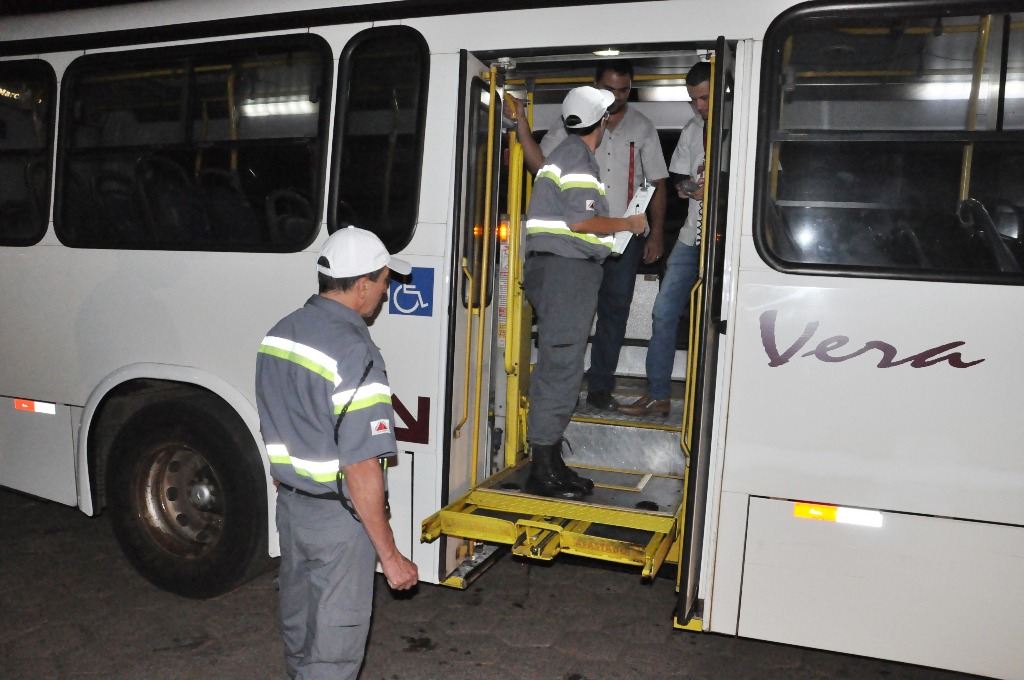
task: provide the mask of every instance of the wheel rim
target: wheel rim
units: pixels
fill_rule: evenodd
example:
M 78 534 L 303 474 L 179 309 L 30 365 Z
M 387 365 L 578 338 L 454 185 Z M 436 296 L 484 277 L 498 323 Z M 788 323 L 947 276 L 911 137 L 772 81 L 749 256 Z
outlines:
M 138 472 L 135 498 L 138 514 L 144 527 L 156 544 L 168 552 L 180 557 L 195 558 L 203 556 L 215 547 L 223 535 L 224 517 L 223 487 L 217 473 L 201 453 L 181 443 L 168 443 L 154 449 L 142 459 Z

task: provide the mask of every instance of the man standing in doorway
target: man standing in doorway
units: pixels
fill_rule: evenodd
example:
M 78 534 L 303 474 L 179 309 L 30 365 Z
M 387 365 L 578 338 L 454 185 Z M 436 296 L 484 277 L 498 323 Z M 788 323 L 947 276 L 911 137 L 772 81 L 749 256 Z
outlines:
M 418 582 L 418 567 L 399 552 L 389 523 L 382 458 L 397 452 L 391 396 L 383 358 L 371 338 L 364 319 L 374 317 L 386 296 L 390 270 L 407 276 L 411 265 L 391 256 L 376 235 L 352 226 L 331 234 L 321 249 L 317 265 L 319 294 L 277 323 L 260 345 L 256 370 L 256 393 L 262 433 L 278 489 L 277 522 L 281 545 L 280 608 L 288 677 L 292 680 L 356 679 L 362 663 L 370 620 L 375 562 L 377 557 L 390 587 L 407 590 Z
M 608 117 L 607 109 L 615 99 L 610 92 L 587 86 L 571 90 L 562 103 L 563 123 L 570 134 L 552 151 L 538 172 L 526 220 L 524 290 L 537 318 L 537 361 L 531 373 L 527 425 L 532 461 L 524 490 L 537 495 L 578 500 L 593 490 L 593 482 L 567 467 L 561 456 L 561 440 L 575 407 L 583 377 L 584 357 L 602 280 L 602 263 L 611 251 L 615 232 L 626 231 L 641 235 L 648 228 L 645 214 L 611 218 L 595 152 L 599 146 Z
M 687 218 L 667 262 L 666 271 L 653 308 L 653 327 L 646 360 L 647 393 L 632 404 L 620 406 L 620 412 L 630 415 L 668 415 L 670 408 L 671 376 L 675 354 L 679 321 L 688 307 L 690 292 L 698 276 L 700 245 L 700 233 L 703 210 L 706 123 L 709 111 L 711 67 L 710 62 L 698 62 L 689 71 L 686 78 L 686 88 L 696 115 L 684 126 L 670 164 L 670 170 L 683 176 L 677 188 L 680 197 L 689 199 Z
M 639 262 L 653 263 L 662 256 L 664 244 L 663 232 L 666 201 L 665 180 L 668 174 L 656 128 L 651 121 L 628 104 L 634 73 L 632 65 L 626 60 L 602 61 L 597 69 L 594 83 L 596 88 L 609 92 L 615 97 L 608 109 L 608 124 L 594 155 L 599 165 L 601 181 L 605 186 L 610 216 L 623 217 L 631 198 L 645 178 L 656 187 L 649 206 L 650 232 L 646 238 L 632 238 L 623 254 L 605 259 L 598 301 L 596 330 L 591 346 L 590 367 L 586 374 L 588 389 L 586 402 L 600 411 L 615 411 L 619 405 L 612 395 L 615 384 L 614 376 L 625 335 Z M 534 140 L 521 101 L 507 97 L 515 109 L 518 138 L 523 147 L 525 164 L 535 175 L 545 161 L 545 157 L 566 138 L 567 132 L 561 124 L 552 126 L 538 145 Z

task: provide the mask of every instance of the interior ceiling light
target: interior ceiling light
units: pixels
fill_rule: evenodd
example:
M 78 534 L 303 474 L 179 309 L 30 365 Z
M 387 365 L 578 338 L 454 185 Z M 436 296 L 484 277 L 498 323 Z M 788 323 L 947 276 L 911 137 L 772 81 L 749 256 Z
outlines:
M 597 50 L 592 53 L 595 55 L 601 57 L 611 57 L 618 56 L 620 52 L 618 49 L 610 48 L 606 48 L 608 49 Z

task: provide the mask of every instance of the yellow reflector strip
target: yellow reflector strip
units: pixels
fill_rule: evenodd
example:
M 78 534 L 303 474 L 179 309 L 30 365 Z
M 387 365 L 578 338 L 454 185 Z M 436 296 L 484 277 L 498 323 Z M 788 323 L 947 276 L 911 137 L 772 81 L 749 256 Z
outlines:
M 883 518 L 881 513 L 877 511 L 818 504 L 802 503 L 794 503 L 793 517 L 812 519 L 848 524 L 873 527 L 883 527 Z
M 831 521 L 836 521 L 836 514 L 837 508 L 834 506 L 803 503 L 794 503 L 794 517 L 812 519 Z

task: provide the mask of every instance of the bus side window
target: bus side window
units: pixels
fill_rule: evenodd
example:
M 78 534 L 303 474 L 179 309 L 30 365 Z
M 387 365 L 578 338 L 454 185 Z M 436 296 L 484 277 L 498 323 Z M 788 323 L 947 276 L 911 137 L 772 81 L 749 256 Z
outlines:
M 319 222 L 314 216 L 323 192 L 328 116 L 327 107 L 321 107 L 331 79 L 330 47 L 319 36 L 297 35 L 83 56 L 71 64 L 64 79 L 61 146 L 58 156 L 58 207 L 55 213 L 57 238 L 70 247 L 229 251 L 299 251 L 315 239 Z M 268 221 L 264 207 L 269 197 L 283 190 L 295 191 L 310 207 L 308 220 L 283 233 Z
M 331 204 L 346 203 L 355 224 L 376 233 L 392 253 L 402 250 L 412 238 L 416 226 L 425 132 L 429 55 L 423 36 L 409 27 L 391 26 L 365 30 L 353 37 L 341 56 L 338 81 L 338 106 L 332 179 Z M 334 206 L 327 219 L 330 232 L 345 226 Z
M 40 60 L 0 62 L 0 246 L 27 246 L 38 242 L 46 231 L 49 215 L 52 154 L 54 131 L 54 104 L 56 93 L 56 80 L 52 66 Z
M 761 101 L 769 108 L 770 133 L 760 153 L 761 220 L 754 232 L 759 250 L 779 270 L 857 273 L 938 280 L 999 281 L 1021 278 L 1024 250 L 1021 216 L 1024 211 L 1024 117 L 1005 102 L 1016 96 L 1018 66 L 1024 59 L 1023 14 L 976 16 L 965 2 L 962 15 L 911 19 L 852 13 L 826 20 L 808 10 L 775 27 L 766 38 L 774 85 Z M 964 221 L 960 203 L 965 197 L 978 200 L 978 219 Z M 1007 63 L 1012 78 L 1003 85 L 999 73 Z M 978 53 L 989 55 L 982 64 L 975 61 Z M 1005 36 L 1009 50 L 998 49 Z M 1016 264 L 1007 264 L 1007 251 Z

